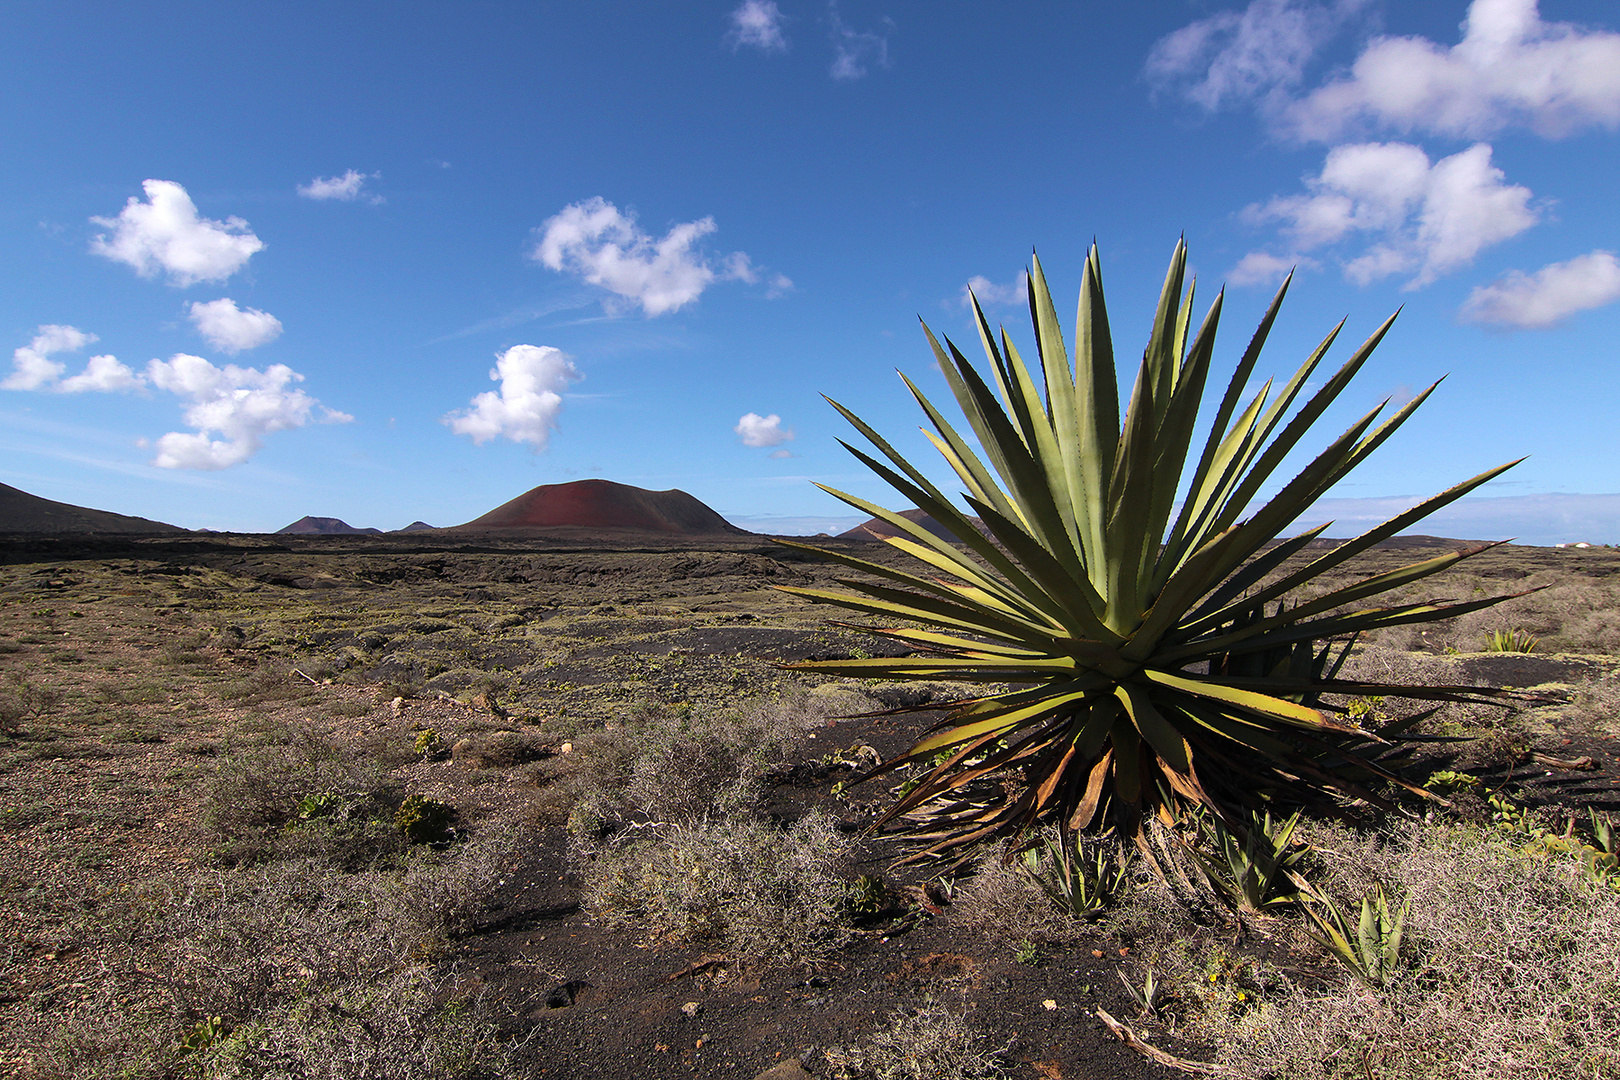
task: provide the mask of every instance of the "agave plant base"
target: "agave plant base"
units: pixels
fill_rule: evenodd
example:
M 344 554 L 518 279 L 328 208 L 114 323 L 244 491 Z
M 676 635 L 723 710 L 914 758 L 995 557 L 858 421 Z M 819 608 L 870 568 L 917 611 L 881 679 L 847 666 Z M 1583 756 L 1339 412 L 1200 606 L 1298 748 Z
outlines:
M 954 853 L 1052 821 L 1063 833 L 1119 827 L 1136 836 L 1151 815 L 1173 820 L 1189 807 L 1205 807 L 1239 829 L 1256 809 L 1323 800 L 1360 800 L 1385 806 L 1390 784 L 1435 799 L 1378 759 L 1397 729 L 1371 730 L 1328 701 L 1331 695 L 1386 695 L 1435 703 L 1503 701 L 1514 694 L 1487 688 L 1384 684 L 1338 678 L 1357 635 L 1380 628 L 1452 618 L 1509 598 L 1376 604 L 1372 599 L 1424 580 L 1491 546 L 1454 552 L 1313 594 L 1324 575 L 1493 478 L 1514 463 L 1492 468 L 1311 559 L 1326 523 L 1279 542 L 1278 535 L 1404 423 L 1436 387 L 1432 386 L 1381 421 L 1382 405 L 1359 419 L 1265 502 L 1257 495 L 1390 330 L 1393 315 L 1307 398 L 1306 387 L 1344 324 L 1335 327 L 1275 394 L 1269 381 L 1244 402 L 1245 390 L 1289 284 L 1286 279 L 1235 367 L 1196 460 L 1190 457 L 1222 304 L 1218 295 L 1195 332 L 1185 245 L 1177 243 L 1127 406 L 1122 413 L 1098 252 L 1088 252 L 1071 354 L 1038 258 L 1030 270 L 1029 298 L 1037 360 L 1026 363 L 1004 330 L 994 334 L 975 298 L 973 308 L 988 379 L 950 342 L 923 330 L 968 427 L 963 433 L 908 378 L 904 381 L 930 423 L 924 430 L 964 491 L 960 507 L 857 415 L 829 400 L 878 453 L 843 445 L 949 536 L 830 486 L 822 489 L 895 529 L 885 541 L 917 562 L 915 574 L 841 552 L 783 541 L 859 572 L 837 591 L 787 587 L 789 593 L 883 621 L 863 628 L 914 650 L 905 657 L 803 662 L 792 667 L 841 677 L 957 681 L 979 687 L 949 704 L 944 721 L 909 751 L 868 774 L 926 765 L 926 776 L 897 799 L 879 824 L 897 823 L 920 844 L 911 858 Z

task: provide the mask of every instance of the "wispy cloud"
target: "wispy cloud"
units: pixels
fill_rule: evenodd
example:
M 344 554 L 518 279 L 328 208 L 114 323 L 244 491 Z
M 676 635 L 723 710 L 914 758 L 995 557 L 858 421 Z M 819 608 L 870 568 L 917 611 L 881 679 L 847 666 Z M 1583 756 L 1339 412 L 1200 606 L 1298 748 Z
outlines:
M 454 331 L 429 340 L 424 344 L 433 345 L 493 331 L 515 328 L 563 312 L 589 307 L 595 304 L 594 297 L 582 289 L 565 295 L 523 305 L 501 315 L 483 319 Z
M 315 178 L 308 183 L 298 186 L 297 191 L 300 196 L 314 200 L 356 201 L 362 199 L 374 205 L 380 205 L 386 201 L 382 196 L 364 191 L 366 181 L 381 178 L 381 173 L 362 173 L 350 168 L 341 176 Z
M 1491 284 L 1475 288 L 1462 306 L 1460 315 L 1466 321 L 1519 329 L 1543 329 L 1557 325 L 1579 312 L 1607 305 L 1620 299 L 1620 262 L 1612 251 L 1597 250 L 1564 262 L 1550 264 L 1532 274 L 1512 271 Z
M 1505 183 L 1505 175 L 1491 163 L 1491 146 L 1481 143 L 1433 163 L 1420 147 L 1404 143 L 1369 143 L 1337 147 L 1330 151 L 1320 174 L 1305 179 L 1306 194 L 1281 197 L 1246 208 L 1242 216 L 1255 226 L 1278 221 L 1293 253 L 1346 243 L 1367 245 L 1341 261 L 1346 278 L 1361 285 L 1397 274 L 1413 274 L 1405 288 L 1419 288 L 1470 263 L 1481 250 L 1525 231 L 1539 220 L 1528 188 Z M 1273 269 L 1284 257 L 1256 253 L 1239 264 L 1251 270 Z
M 1325 3 L 1302 0 L 1253 0 L 1243 11 L 1223 11 L 1194 22 L 1158 40 L 1149 52 L 1144 74 L 1157 93 L 1178 93 L 1211 113 L 1226 106 L 1275 101 L 1279 95 L 1301 83 L 1308 62 L 1341 30 L 1350 17 L 1368 6 L 1368 0 L 1341 0 Z
M 789 44 L 783 29 L 785 17 L 773 0 L 746 0 L 729 14 L 730 28 L 725 38 L 735 51 L 743 47 L 757 48 L 767 53 L 785 51 Z
M 529 256 L 554 271 L 574 273 L 590 284 L 605 288 L 627 305 L 638 305 L 648 317 L 673 312 L 698 299 L 713 282 L 730 280 L 757 283 L 762 273 L 743 252 L 734 252 L 715 261 L 700 250 L 699 241 L 718 230 L 712 216 L 675 225 L 660 239 L 641 230 L 633 212 L 623 212 L 600 196 L 567 206 L 535 231 L 539 234 Z M 778 292 L 792 284 L 784 276 L 774 275 L 771 288 Z
M 882 21 L 883 30 L 858 31 L 844 22 L 835 3 L 830 3 L 828 11 L 829 35 L 835 56 L 828 72 L 834 80 L 851 81 L 864 78 L 873 67 L 887 68 L 889 64 L 888 41 L 893 29 L 893 21 L 885 17 Z
M 1520 125 L 1548 137 L 1561 137 L 1593 126 L 1613 129 L 1620 124 L 1620 34 L 1542 21 L 1536 0 L 1473 0 L 1463 24 L 1461 41 L 1449 48 L 1420 37 L 1378 37 L 1369 44 L 1344 76 L 1324 85 L 1287 108 L 1280 118 L 1285 131 L 1303 140 L 1332 141 L 1365 126 L 1456 137 L 1480 137 Z
M 228 354 L 235 354 L 273 341 L 283 333 L 283 325 L 276 317 L 255 308 L 241 309 L 230 297 L 213 301 L 192 303 L 189 308 L 189 318 L 199 333 L 210 345 Z
M 91 252 L 131 266 L 144 278 L 166 273 L 171 284 L 182 288 L 202 281 L 223 281 L 242 268 L 264 245 L 243 219 L 234 216 L 221 221 L 200 217 L 196 206 L 181 184 L 162 180 L 145 180 L 143 186 L 148 202 L 132 197 L 116 218 L 92 217 L 90 221 L 113 231 L 93 238 Z
M 479 445 L 502 436 L 514 442 L 529 443 L 537 450 L 545 449 L 562 407 L 562 391 L 582 377 L 569 358 L 555 347 L 520 344 L 498 355 L 496 367 L 488 375 L 500 383 L 499 391 L 487 391 L 474 396 L 469 407 L 449 414 L 442 419 L 456 434 L 469 436 Z
M 1011 284 L 998 284 L 981 275 L 975 275 L 963 286 L 959 299 L 962 307 L 970 307 L 975 296 L 982 305 L 1005 305 L 1026 303 L 1028 295 L 1028 274 L 1021 271 Z
M 1227 275 L 1227 282 L 1234 286 L 1275 283 L 1293 268 L 1315 268 L 1320 265 L 1314 260 L 1294 252 L 1282 256 L 1262 251 L 1246 253 Z
M 1280 135 L 1296 140 L 1332 143 L 1381 130 L 1474 139 L 1521 126 L 1547 137 L 1561 137 L 1590 127 L 1620 127 L 1620 34 L 1542 20 L 1536 0 L 1475 0 L 1469 5 L 1458 43 L 1449 47 L 1420 36 L 1377 36 L 1368 41 L 1348 71 L 1308 91 L 1301 88 L 1310 61 L 1370 4 L 1369 0 L 1253 0 L 1244 9 L 1219 12 L 1185 26 L 1157 41 L 1150 52 L 1143 73 L 1157 93 L 1177 93 L 1207 110 L 1256 105 Z

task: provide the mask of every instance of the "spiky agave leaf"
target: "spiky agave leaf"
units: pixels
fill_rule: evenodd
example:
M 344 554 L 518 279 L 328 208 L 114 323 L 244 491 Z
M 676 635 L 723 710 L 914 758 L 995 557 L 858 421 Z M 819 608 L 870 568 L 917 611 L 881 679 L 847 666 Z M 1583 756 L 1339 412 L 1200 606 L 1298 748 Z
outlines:
M 1222 303 L 1219 295 L 1195 332 L 1185 245 L 1178 241 L 1123 417 L 1096 246 L 1087 257 L 1071 354 L 1038 259 L 1030 272 L 1029 304 L 1038 356 L 1029 364 L 972 304 L 989 380 L 950 342 L 922 329 L 967 424 L 966 435 L 909 379 L 905 383 L 931 423 L 926 433 L 962 484 L 965 511 L 857 416 L 831 401 L 878 453 L 846 448 L 953 537 L 949 541 L 893 511 L 830 487 L 822 489 L 898 530 L 885 541 L 919 561 L 921 573 L 909 573 L 843 553 L 786 542 L 861 572 L 840 582 L 846 591 L 786 588 L 791 594 L 894 622 L 881 633 L 911 646 L 911 656 L 801 663 L 788 666 L 842 676 L 1011 684 L 1006 691 L 966 695 L 918 745 L 873 773 L 944 757 L 883 819 L 909 819 L 926 855 L 947 852 L 1053 820 L 1064 831 L 1121 825 L 1136 833 L 1149 815 L 1202 805 L 1234 823 L 1262 803 L 1330 793 L 1380 802 L 1369 783 L 1401 780 L 1370 751 L 1383 740 L 1319 701 L 1322 694 L 1393 695 L 1439 702 L 1491 700 L 1511 695 L 1486 688 L 1353 682 L 1336 677 L 1353 636 L 1370 629 L 1456 617 L 1507 598 L 1375 605 L 1371 599 L 1437 574 L 1490 545 L 1434 557 L 1297 600 L 1304 586 L 1515 465 L 1489 469 L 1280 577 L 1275 574 L 1328 526 L 1277 543 L 1278 534 L 1401 426 L 1434 386 L 1380 421 L 1383 405 L 1360 418 L 1258 509 L 1244 516 L 1260 490 L 1358 371 L 1394 321 L 1388 320 L 1308 397 L 1309 382 L 1343 325 L 1334 328 L 1274 396 L 1269 382 L 1245 404 L 1244 392 L 1289 283 L 1285 279 L 1236 367 L 1193 467 L 1187 470 Z M 1186 494 L 1177 511 L 1177 484 L 1186 476 Z

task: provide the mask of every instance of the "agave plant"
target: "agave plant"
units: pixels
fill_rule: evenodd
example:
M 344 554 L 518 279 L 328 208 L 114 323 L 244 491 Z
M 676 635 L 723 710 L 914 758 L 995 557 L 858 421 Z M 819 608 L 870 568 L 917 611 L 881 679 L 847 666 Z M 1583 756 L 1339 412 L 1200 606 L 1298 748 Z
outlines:
M 800 663 L 795 667 L 849 677 L 965 681 L 981 688 L 951 703 L 942 724 L 872 775 L 905 765 L 926 767 L 926 776 L 892 805 L 883 821 L 910 814 L 922 844 L 912 857 L 947 853 L 1052 821 L 1063 832 L 1120 826 L 1137 838 L 1151 814 L 1170 821 L 1188 806 L 1206 806 L 1240 830 L 1254 807 L 1333 794 L 1381 803 L 1376 780 L 1408 784 L 1378 762 L 1379 735 L 1321 700 L 1323 694 L 1480 701 L 1507 694 L 1489 689 L 1354 682 L 1336 677 L 1356 634 L 1383 627 L 1456 617 L 1507 597 L 1366 606 L 1363 601 L 1438 573 L 1491 545 L 1458 551 L 1324 590 L 1323 575 L 1496 476 L 1513 463 L 1489 470 L 1310 560 L 1305 557 L 1326 523 L 1278 543 L 1278 534 L 1400 427 L 1434 389 L 1433 385 L 1380 422 L 1383 405 L 1359 419 L 1255 511 L 1250 504 L 1387 333 L 1393 315 L 1313 394 L 1307 385 L 1344 324 L 1335 327 L 1275 394 L 1269 381 L 1244 404 L 1244 392 L 1289 284 L 1285 280 L 1236 366 L 1196 459 L 1190 459 L 1199 408 L 1211 367 L 1221 296 L 1195 330 L 1185 245 L 1178 242 L 1123 416 L 1096 246 L 1087 256 L 1071 355 L 1038 258 L 1028 278 L 1037 363 L 1027 364 L 1004 331 L 994 334 L 975 298 L 972 306 L 989 380 L 950 342 L 922 329 L 972 434 L 962 433 L 910 379 L 904 379 L 933 430 L 923 429 L 963 487 L 964 509 L 849 409 L 828 400 L 879 453 L 844 446 L 950 537 L 852 494 L 822 488 L 896 530 L 886 542 L 923 564 L 921 574 L 789 541 L 863 574 L 839 581 L 849 591 L 791 588 L 788 592 L 890 622 L 867 630 L 904 644 L 911 655 Z

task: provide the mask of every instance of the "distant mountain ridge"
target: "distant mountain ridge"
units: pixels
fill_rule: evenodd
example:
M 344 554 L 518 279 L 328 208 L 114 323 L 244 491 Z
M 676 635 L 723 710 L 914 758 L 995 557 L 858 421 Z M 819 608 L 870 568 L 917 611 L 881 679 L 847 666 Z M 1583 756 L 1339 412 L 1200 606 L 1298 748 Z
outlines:
M 746 535 L 746 530 L 739 529 L 692 495 L 678 489 L 651 491 L 598 478 L 553 485 L 540 485 L 473 520 L 452 528 L 465 530 L 551 528 L 604 529 L 628 529 L 682 535 Z
M 276 531 L 275 535 L 353 535 L 357 534 L 374 535 L 382 535 L 382 530 L 370 527 L 364 528 L 352 527 L 339 518 L 329 517 L 306 516 Z
M 190 530 L 166 523 L 44 499 L 8 485 L 0 484 L 0 532 L 25 533 L 68 533 L 153 534 L 184 533 Z

